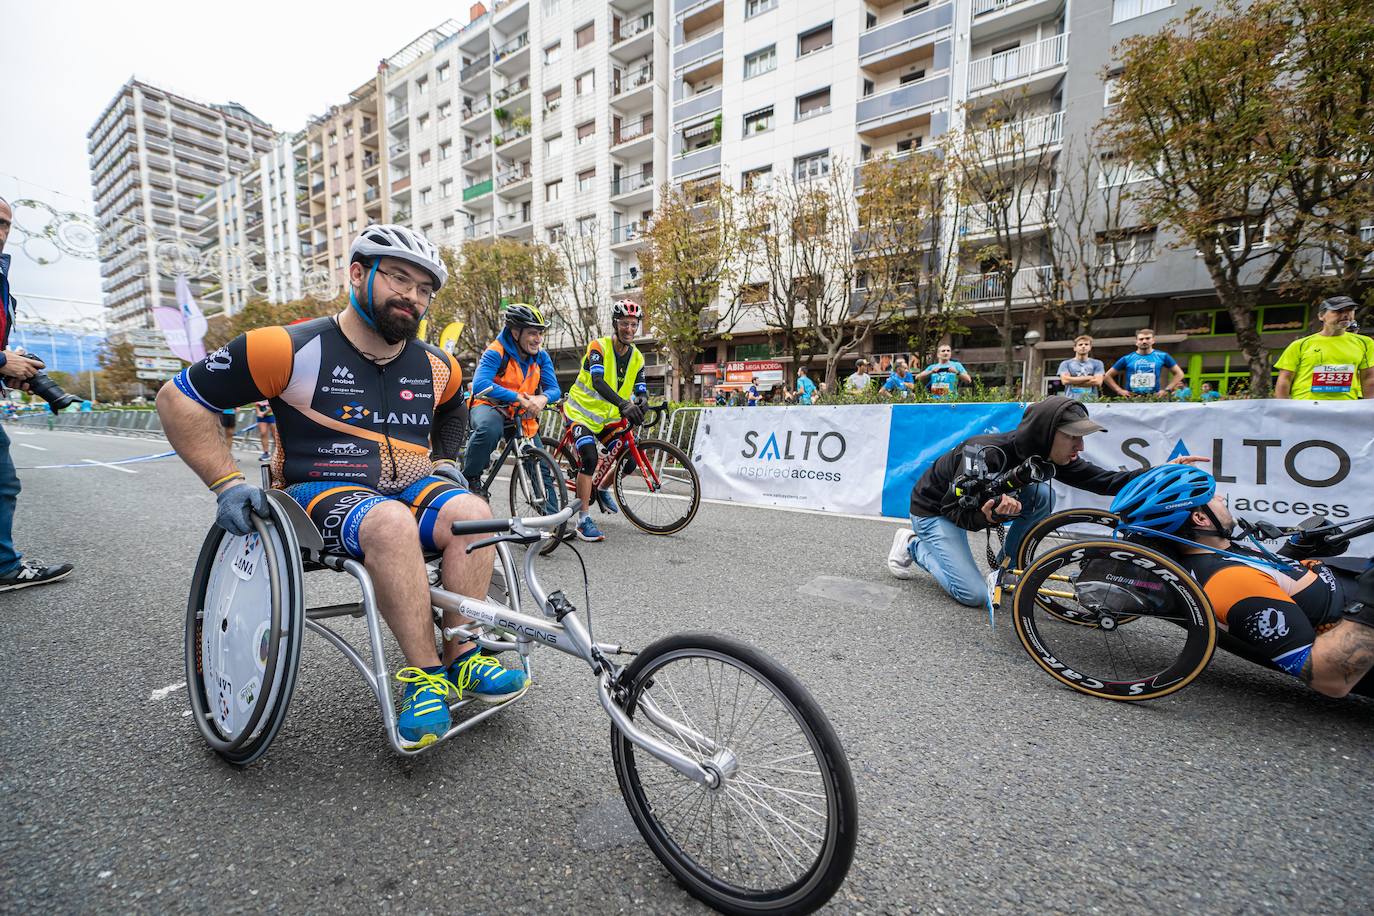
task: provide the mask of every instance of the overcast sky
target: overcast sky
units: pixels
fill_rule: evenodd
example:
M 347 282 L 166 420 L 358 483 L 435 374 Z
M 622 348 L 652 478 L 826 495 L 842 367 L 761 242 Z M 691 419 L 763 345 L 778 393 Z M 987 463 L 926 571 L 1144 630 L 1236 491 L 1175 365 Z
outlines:
M 135 3 L 0 0 L 0 27 L 3 31 L 3 74 L 0 78 L 0 197 L 42 199 L 57 209 L 93 213 L 85 134 L 131 74 L 176 93 L 211 102 L 236 101 L 280 131 L 298 131 L 309 117 L 347 99 L 347 94 L 375 73 L 377 63 L 449 16 L 467 20 L 468 2 L 383 3 L 340 0 L 325 4 L 241 0 L 230 5 L 142 0 Z M 42 267 L 25 255 L 14 232 L 5 251 L 13 255 L 12 280 L 24 314 L 59 319 L 98 314 L 101 296 L 98 263 L 65 258 Z M 57 297 L 65 302 L 24 297 Z

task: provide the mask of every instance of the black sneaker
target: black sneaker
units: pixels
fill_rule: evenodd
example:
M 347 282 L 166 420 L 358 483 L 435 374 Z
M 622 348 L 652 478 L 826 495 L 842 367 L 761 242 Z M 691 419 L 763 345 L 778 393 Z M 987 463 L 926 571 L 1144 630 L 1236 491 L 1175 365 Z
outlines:
M 58 581 L 68 576 L 73 570 L 72 564 L 47 565 L 31 560 L 23 560 L 19 567 L 7 574 L 0 575 L 0 592 Z

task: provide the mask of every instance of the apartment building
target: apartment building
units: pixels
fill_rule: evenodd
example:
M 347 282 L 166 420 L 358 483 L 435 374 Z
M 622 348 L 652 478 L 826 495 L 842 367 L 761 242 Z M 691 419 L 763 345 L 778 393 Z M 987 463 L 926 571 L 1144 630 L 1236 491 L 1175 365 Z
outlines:
M 748 188 L 783 176 L 800 181 L 829 174 L 832 168 L 856 169 L 872 157 L 926 155 L 949 130 L 977 129 L 997 106 L 1014 105 L 1025 144 L 1036 147 L 1035 179 L 1017 185 L 1030 213 L 1051 213 L 1061 176 L 1056 167 L 1066 145 L 1084 140 L 1113 101 L 1111 87 L 1112 48 L 1125 37 L 1157 30 L 1186 9 L 1170 0 L 672 0 L 670 31 L 670 176 L 673 183 L 722 181 Z M 1153 326 L 1194 379 L 1226 383 L 1247 373 L 1201 260 L 1191 251 L 1173 250 L 1155 227 L 1142 226 L 1128 256 L 1139 259 L 1128 302 L 1095 323 L 1100 355 L 1108 358 L 1130 349 L 1137 327 Z M 978 263 L 977 252 L 989 242 L 988 218 L 975 204 L 957 221 L 961 299 L 974 316 L 953 342 L 963 363 L 990 382 L 1002 377 L 999 317 L 1004 280 Z M 1016 355 L 1043 388 L 1042 367 L 1052 371 L 1071 350 L 1071 331 L 1047 320 L 1033 294 L 1046 267 L 1046 221 L 1028 218 L 1017 227 L 1017 252 L 1023 266 L 1013 279 L 1015 340 L 1034 330 L 1040 342 L 1018 347 Z M 729 340 L 715 340 L 697 369 L 709 387 L 727 361 L 776 358 L 777 352 L 757 315 L 734 328 Z M 1267 346 L 1280 348 L 1307 324 L 1302 309 L 1292 303 L 1275 302 L 1261 317 Z M 1126 165 L 1106 165 L 1100 180 L 1114 185 L 1140 180 Z M 875 353 L 906 351 L 905 342 L 894 335 L 874 341 Z
M 175 252 L 194 249 L 208 218 L 195 211 L 226 177 L 247 172 L 256 158 L 271 149 L 274 135 L 270 126 L 236 103 L 208 104 L 181 96 L 136 79 L 128 80 L 97 119 L 87 135 L 96 219 L 102 235 L 101 275 L 107 318 L 113 329 L 152 327 L 151 307 L 175 301 L 174 268 L 181 266 Z

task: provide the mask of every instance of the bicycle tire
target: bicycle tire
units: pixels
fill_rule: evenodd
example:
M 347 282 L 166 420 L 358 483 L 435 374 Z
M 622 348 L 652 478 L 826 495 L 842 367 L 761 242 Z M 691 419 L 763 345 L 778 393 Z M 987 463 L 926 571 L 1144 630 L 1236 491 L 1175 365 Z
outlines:
M 580 463 L 575 452 L 570 447 L 561 445 L 560 440 L 545 435 L 541 440 L 542 447 L 554 457 L 562 470 L 568 491 L 570 500 L 576 499 L 576 481 L 580 468 Z
M 691 895 L 720 911 L 733 914 L 810 913 L 827 902 L 842 885 L 854 858 L 858 828 L 857 798 L 847 757 L 831 724 L 804 686 L 789 672 L 761 650 L 715 633 L 693 632 L 657 640 L 640 653 L 621 675 L 625 710 L 638 726 L 700 761 L 728 758 L 738 765 L 716 790 L 693 783 L 633 744 L 616 726 L 611 729 L 612 762 L 629 813 L 647 844 L 672 875 Z M 668 668 L 683 661 L 695 673 L 697 660 L 705 670 L 707 685 L 713 685 L 711 665 L 718 665 L 720 677 L 736 677 L 734 699 L 752 698 L 761 684 L 766 702 L 759 717 L 776 703 L 782 715 L 763 723 L 734 715 L 730 735 L 715 737 L 721 750 L 709 757 L 681 741 L 681 735 L 653 725 L 640 707 L 646 695 L 655 696 L 654 687 L 663 686 L 661 711 L 691 720 L 674 679 L 681 676 Z M 796 838 L 813 831 L 821 840 L 814 852 L 794 858 L 802 866 L 798 877 L 775 886 L 747 887 L 734 882 L 749 879 L 749 862 L 736 854 L 729 863 L 730 881 L 714 869 L 717 803 L 720 807 L 719 821 L 727 832 L 730 818 L 738 817 L 749 852 L 759 851 L 758 826 L 773 810 L 763 797 L 788 810 L 798 821 L 778 815 Z M 689 850 L 692 829 L 680 837 L 660 819 L 670 812 L 657 791 L 659 776 L 666 777 L 669 795 L 682 808 L 705 801 L 710 812 L 704 857 Z M 763 762 L 745 754 L 749 738 L 778 734 L 777 720 L 797 728 L 800 751 L 777 759 L 778 744 L 758 747 Z M 785 779 L 817 791 L 784 790 L 763 780 Z M 809 795 L 824 800 L 822 823 L 806 824 L 823 802 L 800 802 Z M 736 737 L 732 727 L 750 720 L 749 732 Z M 728 831 L 721 851 L 732 848 Z
M 1020 543 L 1015 561 L 1016 569 L 1027 570 L 1040 552 L 1042 543 L 1054 536 L 1061 529 L 1076 525 L 1093 525 L 1114 530 L 1120 519 L 1115 513 L 1096 509 L 1069 509 L 1051 514 L 1031 527 Z M 1067 622 L 1090 627 L 1098 626 L 1095 619 L 1084 616 L 1065 602 L 1053 597 L 1038 596 L 1037 600 L 1045 611 Z M 1075 540 L 1099 540 L 1107 538 L 1106 532 L 1094 535 L 1078 536 Z M 1120 625 L 1128 622 L 1133 618 L 1126 616 L 1116 621 Z
M 692 520 L 700 507 L 701 489 L 699 476 L 690 458 L 682 449 L 666 441 L 657 439 L 641 439 L 636 443 L 653 470 L 655 463 L 653 454 L 661 453 L 676 464 L 671 475 L 662 473 L 668 465 L 667 461 L 660 462 L 655 472 L 660 475 L 659 483 L 663 490 L 669 489 L 663 484 L 671 479 L 675 489 L 680 484 L 689 489 L 687 493 L 674 492 L 655 499 L 654 504 L 680 503 L 684 511 L 662 524 L 657 524 L 646 517 L 642 508 L 636 509 L 637 494 L 626 486 L 628 478 L 640 471 L 633 455 L 628 453 L 619 459 L 613 479 L 615 496 L 625 517 L 634 525 L 649 534 L 668 535 L 683 530 Z M 659 491 L 646 490 L 642 492 L 652 496 Z
M 530 446 L 523 457 L 513 452 L 509 486 L 509 498 L 512 517 L 525 517 L 557 513 L 568 505 L 568 490 L 565 478 L 555 458 L 546 450 L 537 446 Z M 547 505 L 537 505 L 522 497 L 521 488 L 526 485 L 521 474 L 530 475 L 530 486 L 535 482 L 530 470 L 534 466 L 541 466 L 549 472 L 549 479 L 539 481 L 539 489 L 546 487 L 551 491 L 546 495 L 555 505 L 551 508 Z M 566 533 L 567 527 L 566 522 L 553 532 L 555 536 L 544 543 L 540 549 L 540 555 L 547 555 L 557 548 Z M 542 494 L 533 490 L 536 496 Z
M 1118 541 L 1086 541 L 1063 545 L 1040 556 L 1017 580 L 1013 603 L 1013 618 L 1018 639 L 1035 663 L 1059 682 L 1082 694 L 1118 701 L 1153 700 L 1177 692 L 1197 678 L 1210 661 L 1217 643 L 1217 623 L 1205 594 L 1186 570 L 1165 555 L 1135 543 Z M 1040 586 L 1061 568 L 1084 559 L 1128 563 L 1133 575 L 1156 575 L 1150 590 L 1158 590 L 1158 600 L 1168 601 L 1169 615 L 1135 614 L 1131 628 L 1118 628 L 1104 613 L 1095 629 L 1067 625 L 1056 614 L 1045 612 L 1036 599 Z M 1145 649 L 1156 650 L 1163 636 L 1176 638 L 1178 627 L 1186 631 L 1182 650 L 1171 662 L 1151 662 L 1162 666 L 1159 671 L 1123 678 L 1118 670 L 1109 675 L 1088 670 L 1099 666 L 1096 662 L 1082 663 L 1083 652 L 1093 652 L 1100 632 L 1102 645 L 1115 665 L 1115 653 L 1109 641 L 1118 634 L 1137 634 Z M 1037 611 L 1046 614 L 1045 627 L 1037 618 Z M 1141 664 L 1128 650 L 1131 665 Z M 1082 584 L 1072 576 L 1076 593 Z M 1146 639 L 1155 639 L 1157 644 L 1145 644 Z M 1143 633 L 1150 624 L 1155 628 Z

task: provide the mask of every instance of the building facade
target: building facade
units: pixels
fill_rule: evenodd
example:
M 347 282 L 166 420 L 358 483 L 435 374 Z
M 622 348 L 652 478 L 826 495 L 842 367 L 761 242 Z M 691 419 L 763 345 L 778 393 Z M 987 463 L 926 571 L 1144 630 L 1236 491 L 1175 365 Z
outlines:
M 121 88 L 87 134 L 96 219 L 101 233 L 101 275 L 107 318 L 113 328 L 152 327 L 151 308 L 175 301 L 174 275 L 180 270 L 198 274 L 197 251 L 208 217 L 195 211 L 227 177 L 247 172 L 256 158 L 272 148 L 273 132 L 269 126 L 236 103 L 208 104 L 188 99 L 133 78 Z M 202 288 L 193 283 L 193 294 Z

